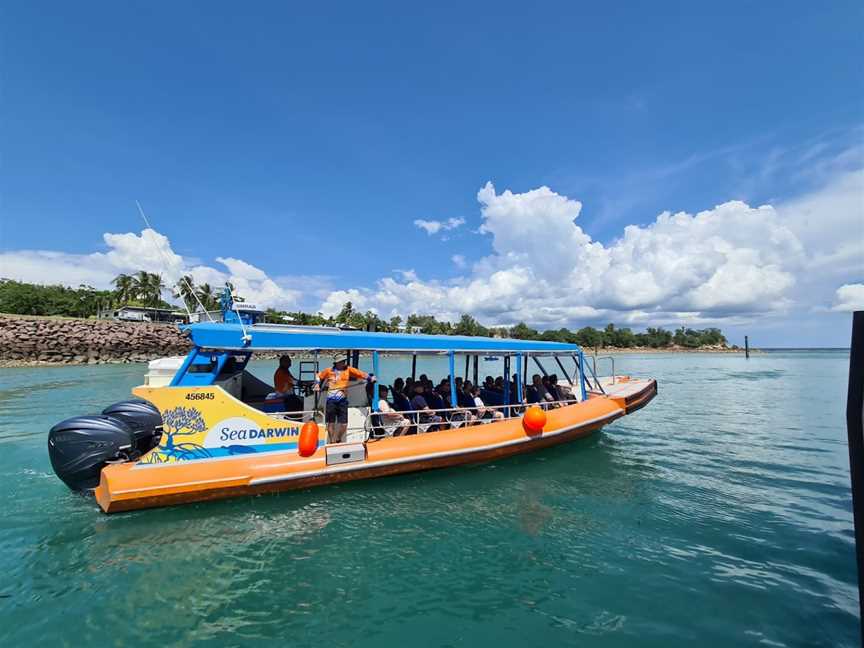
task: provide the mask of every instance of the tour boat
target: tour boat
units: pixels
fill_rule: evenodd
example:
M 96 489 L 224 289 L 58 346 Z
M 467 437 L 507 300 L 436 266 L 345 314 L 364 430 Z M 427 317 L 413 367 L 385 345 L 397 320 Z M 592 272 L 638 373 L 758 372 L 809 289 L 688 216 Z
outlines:
M 184 326 L 194 348 L 175 365 L 158 360 L 144 384 L 132 390 L 137 399 L 113 404 L 100 415 L 76 417 L 55 425 L 49 435 L 49 453 L 55 472 L 72 490 L 93 491 L 99 506 L 107 513 L 295 489 L 499 459 L 580 439 L 647 404 L 658 392 L 654 379 L 612 375 L 599 379 L 578 345 L 540 341 L 459 336 L 384 333 L 250 322 L 235 318 L 234 322 L 208 322 Z M 430 410 L 405 410 L 400 413 L 408 423 L 397 437 L 379 406 L 379 380 L 348 387 L 348 433 L 345 442 L 328 444 L 324 412 L 326 393 L 314 390 L 314 376 L 336 355 L 346 358 L 351 366 L 365 365 L 378 377 L 381 362 L 404 356 L 407 377 L 416 372 L 417 358 L 441 356 L 449 379 L 449 406 L 435 409 L 442 422 L 430 426 Z M 302 402 L 303 410 L 288 407 L 286 398 L 247 370 L 251 359 L 266 353 L 271 358 L 275 353 L 301 359 L 294 403 Z M 486 409 L 483 417 L 456 393 L 458 379 L 479 384 L 481 359 L 494 356 L 503 366 L 503 392 L 481 391 Z M 546 377 L 557 373 L 557 399 L 538 398 L 538 389 L 526 384 L 535 373 Z

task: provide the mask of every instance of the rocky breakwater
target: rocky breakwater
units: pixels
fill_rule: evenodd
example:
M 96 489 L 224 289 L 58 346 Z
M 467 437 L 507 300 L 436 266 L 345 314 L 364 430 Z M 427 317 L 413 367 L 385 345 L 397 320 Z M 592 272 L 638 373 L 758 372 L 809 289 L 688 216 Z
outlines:
M 175 325 L 140 322 L 127 322 L 22 316 L 16 315 L 0 315 L 0 365 L 5 366 L 49 364 L 88 364 L 144 362 L 158 357 L 187 354 L 192 344 Z

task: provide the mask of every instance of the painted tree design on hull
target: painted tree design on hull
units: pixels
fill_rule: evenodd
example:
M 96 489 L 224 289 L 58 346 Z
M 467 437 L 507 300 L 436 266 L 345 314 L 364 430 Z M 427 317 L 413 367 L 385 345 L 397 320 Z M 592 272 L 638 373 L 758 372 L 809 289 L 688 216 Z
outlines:
M 178 437 L 195 436 L 206 430 L 206 424 L 199 410 L 193 407 L 185 407 L 179 406 L 166 411 L 163 415 L 163 432 L 159 446 L 142 459 L 142 463 L 166 463 L 178 461 L 207 458 L 211 456 L 210 451 L 200 444 L 188 441 L 178 441 Z

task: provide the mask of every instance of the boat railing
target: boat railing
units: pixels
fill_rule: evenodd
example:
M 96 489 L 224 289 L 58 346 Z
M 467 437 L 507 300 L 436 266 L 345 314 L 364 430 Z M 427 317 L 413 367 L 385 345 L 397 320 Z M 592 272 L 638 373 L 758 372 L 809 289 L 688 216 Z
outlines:
M 471 408 L 462 407 L 415 410 L 393 410 L 387 413 L 370 411 L 363 417 L 363 425 L 350 426 L 347 431 L 348 435 L 360 433 L 366 438 L 379 438 L 392 436 L 395 431 L 404 428 L 402 435 L 420 434 L 437 431 L 433 428 L 456 429 L 469 425 L 486 424 L 520 417 L 528 407 L 535 405 L 548 410 L 579 403 L 579 399 L 574 398 L 538 403 L 517 402 L 504 405 L 487 405 Z M 324 408 L 269 413 L 270 417 L 286 421 L 305 422 L 312 420 L 322 427 L 326 426 Z M 401 420 L 387 421 L 387 414 L 393 417 L 400 414 Z M 502 417 L 496 417 L 494 412 L 501 412 Z M 483 413 L 479 414 L 481 408 Z
M 597 389 L 601 392 L 605 394 L 605 390 L 600 382 L 597 371 L 597 360 L 609 360 L 611 364 L 611 370 L 612 384 L 615 385 L 615 376 L 614 357 L 610 355 L 604 356 L 591 356 L 591 365 L 587 366 L 590 371 Z
M 371 412 L 366 416 L 362 430 L 370 438 L 380 438 L 392 436 L 394 431 L 403 429 L 402 436 L 409 434 L 419 434 L 432 432 L 441 425 L 445 429 L 456 429 L 470 425 L 487 424 L 519 417 L 533 404 L 547 410 L 579 403 L 577 398 L 539 403 L 518 402 L 504 405 L 486 405 L 482 408 L 467 408 L 463 407 L 416 410 L 393 410 L 389 413 Z M 386 420 L 387 413 L 395 419 L 395 415 L 401 415 L 401 420 Z M 504 415 L 497 419 L 494 414 L 487 416 L 487 412 L 500 412 Z M 348 432 L 357 432 L 361 429 L 356 427 Z M 483 414 L 473 414 L 483 408 Z M 436 421 L 431 417 L 436 417 L 441 420 Z M 407 432 L 413 428 L 414 432 Z
M 302 410 L 279 412 L 272 412 L 266 413 L 272 418 L 276 418 L 282 420 L 298 422 L 305 422 L 313 420 L 320 425 L 324 425 L 324 418 L 325 414 L 323 408 L 308 410 Z

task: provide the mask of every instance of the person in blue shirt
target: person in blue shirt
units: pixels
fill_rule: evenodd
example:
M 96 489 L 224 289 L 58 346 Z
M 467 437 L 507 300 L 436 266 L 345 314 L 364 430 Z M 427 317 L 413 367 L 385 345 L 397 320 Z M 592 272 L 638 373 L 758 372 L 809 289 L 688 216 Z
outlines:
M 436 414 L 432 411 L 423 395 L 424 387 L 420 382 L 415 382 L 414 387 L 415 396 L 411 399 L 411 411 L 418 411 L 418 417 L 420 425 L 431 425 L 430 429 L 439 429 L 443 421 L 442 417 Z

